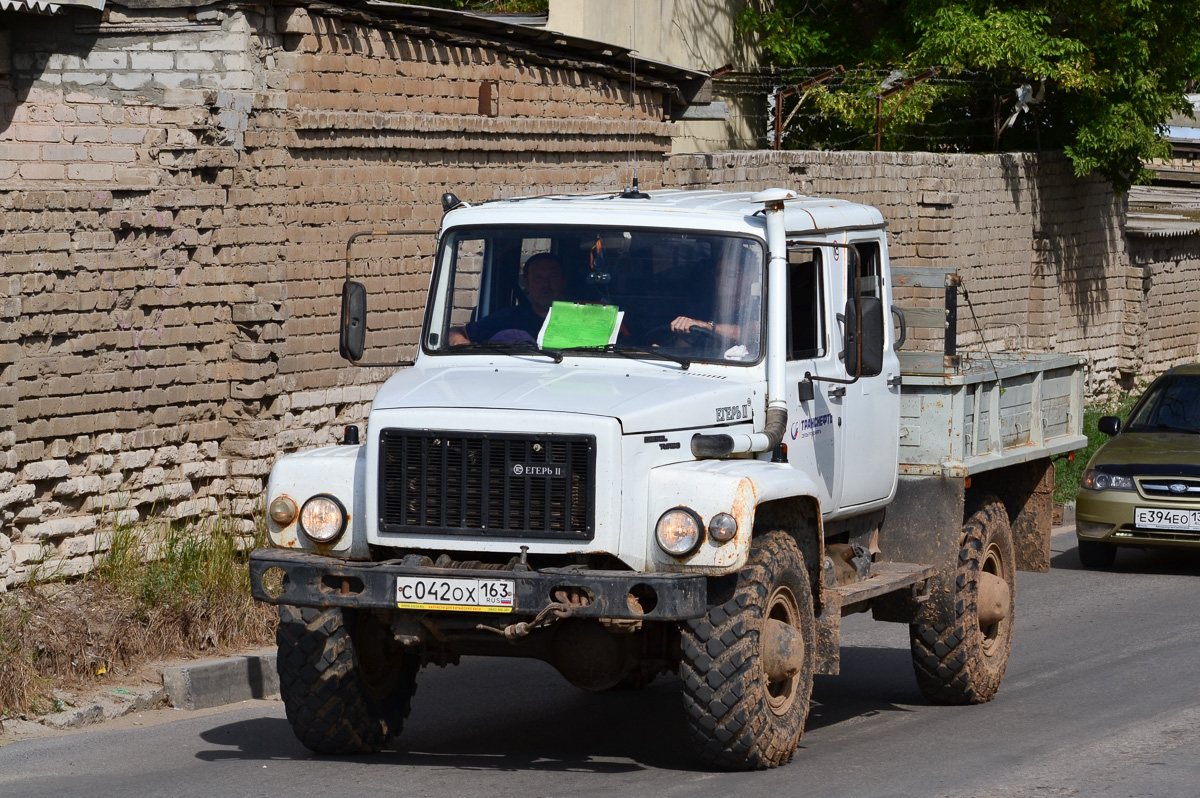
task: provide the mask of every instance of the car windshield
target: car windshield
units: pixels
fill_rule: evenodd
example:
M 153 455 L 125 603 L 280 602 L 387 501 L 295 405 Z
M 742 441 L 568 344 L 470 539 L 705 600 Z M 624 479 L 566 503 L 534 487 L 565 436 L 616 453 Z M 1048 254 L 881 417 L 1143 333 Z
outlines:
M 1159 431 L 1193 433 L 1200 433 L 1200 375 L 1170 375 L 1156 382 L 1139 402 L 1126 426 L 1126 430 L 1138 432 L 1155 432 Z
M 764 249 L 759 239 L 714 233 L 584 227 L 508 227 L 453 228 L 442 242 L 423 345 L 433 355 L 477 352 L 635 358 L 679 363 L 706 362 L 746 365 L 759 361 L 762 348 Z

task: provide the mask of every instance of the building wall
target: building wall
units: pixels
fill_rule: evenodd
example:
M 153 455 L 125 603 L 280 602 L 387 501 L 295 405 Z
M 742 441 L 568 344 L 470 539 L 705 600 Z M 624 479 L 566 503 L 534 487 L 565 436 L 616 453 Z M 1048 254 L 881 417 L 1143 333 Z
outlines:
M 1200 294 L 1196 290 L 1200 282 L 1200 236 L 1186 236 L 1131 238 L 1127 293 L 1133 299 L 1126 314 L 1126 341 L 1132 355 L 1142 366 L 1136 376 L 1145 379 L 1172 365 L 1200 360 Z
M 641 57 L 710 73 L 731 63 L 740 70 L 758 68 L 763 61 L 755 37 L 737 30 L 737 17 L 747 5 L 746 0 L 550 0 L 547 28 L 570 35 L 604 42 L 636 51 Z M 673 147 L 675 153 L 719 151 L 758 147 L 767 137 L 765 97 L 739 94 L 713 97 L 728 106 L 730 118 L 679 122 Z
M 199 10 L 128 11 L 46 18 L 0 12 L 0 23 L 11 36 L 11 57 L 0 75 L 0 587 L 22 580 L 38 560 L 42 571 L 68 575 L 86 571 L 116 525 L 158 518 L 181 524 L 223 513 L 248 532 L 271 465 L 280 453 L 336 441 L 344 424 L 362 421 L 376 386 L 391 370 L 350 368 L 336 354 L 338 300 L 350 235 L 372 229 L 435 230 L 443 191 L 473 202 L 515 194 L 620 188 L 631 179 L 630 148 L 649 158 L 641 178 L 659 184 L 671 133 L 657 89 L 630 86 L 628 77 L 541 56 L 507 42 L 438 39 L 418 29 L 366 18 L 311 15 L 301 8 L 222 4 Z M 372 323 L 385 331 L 368 342 L 387 361 L 411 357 L 428 277 L 432 236 L 368 239 L 353 248 L 351 268 L 373 291 Z M 479 100 L 487 80 L 492 102 Z
M 1093 354 L 1098 391 L 1187 350 L 1185 320 L 1164 310 L 1183 300 L 1129 286 L 1130 270 L 1175 268 L 1172 285 L 1184 286 L 1199 258 L 1139 250 L 1133 267 L 1121 231 L 1122 206 L 1101 181 L 1074 179 L 1067 164 L 1055 158 L 877 153 L 747 152 L 672 156 L 662 96 L 651 86 L 629 93 L 628 77 L 548 59 L 506 42 L 447 41 L 398 24 L 265 6 L 219 5 L 198 11 L 110 12 L 108 19 L 21 17 L 0 90 L 0 590 L 19 584 L 40 560 L 42 572 L 79 573 L 90 568 L 115 524 L 161 520 L 182 524 L 222 514 L 234 530 L 248 531 L 272 464 L 281 454 L 338 440 L 343 425 L 363 422 L 377 386 L 394 368 L 352 368 L 336 356 L 338 299 L 351 234 L 383 228 L 417 235 L 360 239 L 350 253 L 349 270 L 372 291 L 372 357 L 399 361 L 413 354 L 442 192 L 470 201 L 558 191 L 610 190 L 626 186 L 635 162 L 644 187 L 756 189 L 778 185 L 877 204 L 888 218 L 894 261 L 901 265 L 953 265 L 963 273 L 988 344 Z M 481 109 L 481 82 L 488 80 L 494 101 Z M 964 307 L 962 344 L 973 343 Z M 1143 306 L 1156 322 L 1132 323 Z

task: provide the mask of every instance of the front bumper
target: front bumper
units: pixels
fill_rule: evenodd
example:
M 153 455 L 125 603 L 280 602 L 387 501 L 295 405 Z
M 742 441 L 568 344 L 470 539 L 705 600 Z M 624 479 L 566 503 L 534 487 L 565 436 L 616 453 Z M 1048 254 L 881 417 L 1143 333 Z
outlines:
M 1076 520 L 1077 539 L 1082 540 L 1130 546 L 1200 547 L 1200 531 L 1155 529 L 1138 527 L 1135 522 L 1135 508 L 1149 508 L 1171 510 L 1200 510 L 1200 501 L 1166 502 L 1145 497 L 1135 490 L 1120 491 L 1116 490 L 1090 491 L 1081 489 L 1077 495 Z
M 552 595 L 562 589 L 589 596 L 588 602 L 574 608 L 573 617 L 655 621 L 678 621 L 702 617 L 706 611 L 707 583 L 703 574 L 649 573 L 552 568 L 535 571 L 454 569 L 405 565 L 398 561 L 378 562 L 348 561 L 308 552 L 273 548 L 258 548 L 250 554 L 251 587 L 254 598 L 268 603 L 315 607 L 343 607 L 397 611 L 396 580 L 398 576 L 510 579 L 515 583 L 512 616 L 536 615 L 553 602 Z M 276 567 L 285 574 L 281 592 L 275 593 L 264 586 L 264 573 Z M 420 613 L 444 611 L 403 610 Z

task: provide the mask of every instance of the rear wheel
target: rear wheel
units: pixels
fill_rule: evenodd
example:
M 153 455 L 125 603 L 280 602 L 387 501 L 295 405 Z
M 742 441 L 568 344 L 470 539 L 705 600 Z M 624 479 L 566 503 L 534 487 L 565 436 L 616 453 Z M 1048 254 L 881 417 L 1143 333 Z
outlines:
M 777 530 L 755 540 L 748 561 L 736 577 L 714 582 L 706 617 L 685 623 L 681 631 L 682 661 L 680 667 L 689 726 L 701 754 L 709 763 L 725 769 L 757 769 L 775 767 L 789 761 L 798 745 L 809 709 L 814 671 L 812 655 L 815 650 L 815 623 L 809 577 L 801 552 L 789 534 Z
M 989 497 L 968 518 L 963 528 L 954 585 L 954 620 L 951 624 L 910 625 L 910 641 L 913 664 L 920 690 L 930 701 L 942 704 L 973 704 L 989 701 L 999 689 L 1011 649 L 1015 604 L 1015 561 L 1011 529 L 1004 505 L 996 497 Z
M 1116 553 L 1116 546 L 1111 544 L 1079 539 L 1077 543 L 1080 562 L 1086 568 L 1104 569 L 1109 568 L 1114 564 Z
M 334 608 L 323 609 L 280 605 L 277 635 L 280 690 L 288 719 L 298 739 L 309 749 L 320 754 L 367 754 L 381 750 L 391 737 L 398 735 L 409 710 L 419 664 L 414 657 L 391 650 L 389 628 L 371 615 Z

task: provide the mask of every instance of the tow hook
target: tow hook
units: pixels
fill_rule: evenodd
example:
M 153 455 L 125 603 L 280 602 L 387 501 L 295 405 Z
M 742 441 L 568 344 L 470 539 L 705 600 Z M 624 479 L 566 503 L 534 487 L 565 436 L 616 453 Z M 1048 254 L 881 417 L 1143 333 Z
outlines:
M 514 643 L 538 629 L 548 627 L 557 622 L 570 617 L 574 614 L 575 608 L 564 603 L 554 602 L 547 605 L 531 622 L 521 622 L 509 625 L 501 629 L 483 624 L 476 625 L 476 630 L 493 632 L 504 636 L 510 643 Z

